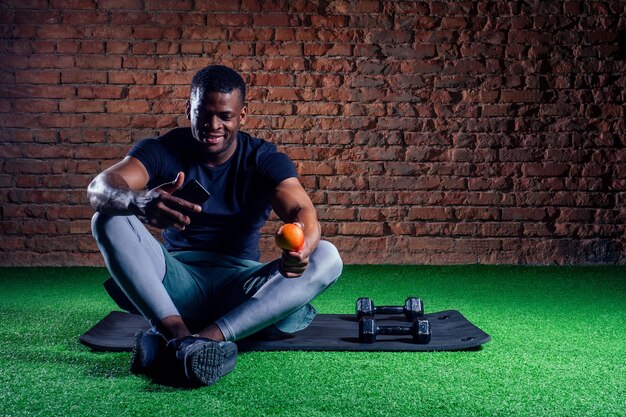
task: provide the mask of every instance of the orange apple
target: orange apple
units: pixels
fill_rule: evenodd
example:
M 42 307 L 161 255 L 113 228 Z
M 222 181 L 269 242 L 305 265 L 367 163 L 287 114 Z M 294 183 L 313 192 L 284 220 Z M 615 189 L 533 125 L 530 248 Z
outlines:
M 288 223 L 280 227 L 275 236 L 275 240 L 277 244 L 281 249 L 291 251 L 299 252 L 304 245 L 304 233 L 302 228 L 299 224 L 293 223 Z

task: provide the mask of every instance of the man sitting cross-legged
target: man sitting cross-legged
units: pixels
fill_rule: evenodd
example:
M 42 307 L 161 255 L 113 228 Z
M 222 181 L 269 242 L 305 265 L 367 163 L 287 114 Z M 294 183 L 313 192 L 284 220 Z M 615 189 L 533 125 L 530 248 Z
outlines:
M 234 341 L 262 331 L 268 333 L 292 333 L 307 327 L 316 313 L 310 302 L 341 275 L 342 263 L 336 248 L 328 242 L 320 240 L 320 228 L 312 202 L 298 180 L 293 162 L 273 145 L 238 130 L 246 122 L 245 86 L 239 74 L 224 66 L 208 66 L 193 77 L 186 113 L 191 128 L 177 128 L 159 137 L 142 140 L 133 147 L 124 159 L 99 174 L 89 185 L 88 196 L 96 213 L 92 220 L 92 231 L 110 272 L 123 293 L 153 325 L 151 331 L 137 334 L 131 371 L 148 374 L 165 361 L 176 366 L 178 372 L 196 383 L 211 384 L 234 368 L 237 350 Z M 260 230 L 268 218 L 272 208 L 284 222 L 301 224 L 306 241 L 300 251 L 284 250 L 280 259 L 264 264 L 258 262 Z M 171 194 L 191 180 L 197 180 L 212 196 L 205 202 L 198 205 Z M 163 228 L 163 246 L 149 233 L 144 224 Z

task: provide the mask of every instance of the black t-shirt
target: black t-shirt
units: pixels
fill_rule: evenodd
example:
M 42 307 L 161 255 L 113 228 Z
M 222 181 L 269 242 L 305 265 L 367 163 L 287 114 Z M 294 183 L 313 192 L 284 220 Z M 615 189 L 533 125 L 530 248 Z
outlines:
M 145 139 L 137 143 L 128 154 L 142 162 L 150 176 L 148 187 L 152 188 L 175 179 L 178 172 L 183 171 L 185 175 L 185 182 L 195 179 L 209 191 L 212 196 L 202 206 L 202 212 L 190 215 L 191 223 L 183 232 L 170 227 L 163 231 L 165 246 L 169 251 L 186 250 L 198 250 L 225 254 L 245 259 L 258 260 L 260 256 L 258 244 L 261 228 L 265 223 L 271 211 L 271 197 L 276 185 L 288 178 L 298 176 L 293 162 L 284 154 L 279 152 L 273 144 L 242 132 L 238 132 L 236 152 L 228 161 L 217 167 L 208 167 L 197 160 L 199 144 L 193 137 L 189 128 L 177 128 L 158 138 Z

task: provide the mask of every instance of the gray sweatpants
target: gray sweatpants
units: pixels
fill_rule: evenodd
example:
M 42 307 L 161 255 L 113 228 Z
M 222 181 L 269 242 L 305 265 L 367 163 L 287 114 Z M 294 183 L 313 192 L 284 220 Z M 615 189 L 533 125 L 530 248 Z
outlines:
M 331 243 L 322 240 L 310 258 L 310 262 L 304 274 L 300 278 L 287 279 L 277 271 L 277 261 L 266 264 L 225 256 L 200 252 L 168 253 L 135 216 L 109 216 L 97 213 L 92 217 L 92 231 L 109 271 L 119 286 L 136 307 L 148 320 L 157 321 L 172 315 L 181 315 L 185 321 L 205 326 L 215 322 L 222 332 L 226 340 L 235 341 L 273 325 L 283 332 L 297 331 L 307 326 L 315 315 L 315 311 L 308 303 L 335 282 L 341 273 L 343 264 L 337 250 Z

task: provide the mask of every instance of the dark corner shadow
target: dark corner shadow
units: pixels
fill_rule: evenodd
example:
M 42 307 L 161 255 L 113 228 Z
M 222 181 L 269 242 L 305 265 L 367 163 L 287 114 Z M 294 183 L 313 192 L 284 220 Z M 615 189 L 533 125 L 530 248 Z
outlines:
M 618 50 L 616 54 L 616 58 L 620 60 L 626 60 L 626 30 L 619 30 L 618 33 L 617 44 L 618 42 Z
M 184 377 L 170 376 L 166 376 L 166 375 L 150 377 L 137 375 L 137 377 L 144 378 L 150 381 L 150 384 L 143 389 L 144 392 L 161 392 L 173 390 L 192 390 L 205 387 L 207 386 L 205 385 L 194 383 Z

